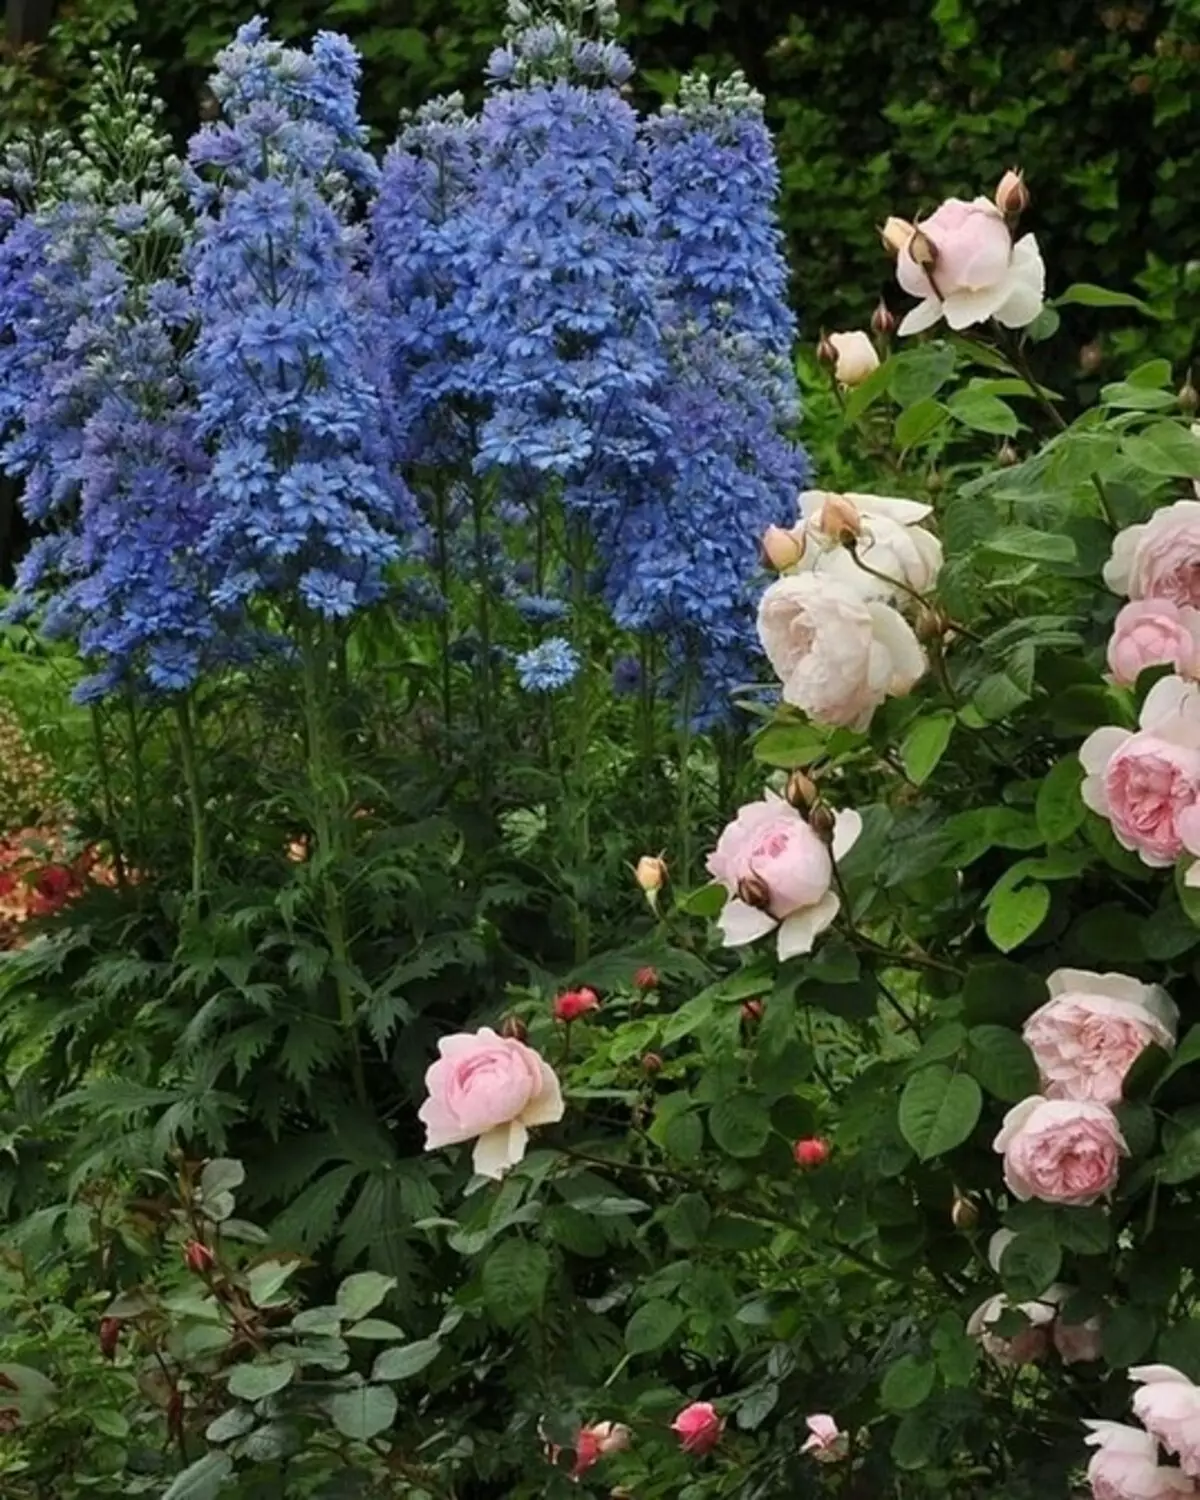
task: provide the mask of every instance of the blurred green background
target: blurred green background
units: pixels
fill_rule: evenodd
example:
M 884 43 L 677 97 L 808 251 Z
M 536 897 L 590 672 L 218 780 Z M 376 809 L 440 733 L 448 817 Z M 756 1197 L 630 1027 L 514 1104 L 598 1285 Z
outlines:
M 647 106 L 672 93 L 680 71 L 694 65 L 721 72 L 740 65 L 767 97 L 783 165 L 785 222 L 792 241 L 796 299 L 807 334 L 863 321 L 890 277 L 873 228 L 890 212 L 928 211 L 946 194 L 990 191 L 1005 166 L 1023 164 L 1035 196 L 1029 223 L 1043 241 L 1053 291 L 1081 278 L 1144 293 L 1162 316 L 1156 329 L 1122 330 L 1113 314 L 1084 314 L 1070 328 L 1086 373 L 1146 344 L 1178 361 L 1191 360 L 1200 300 L 1200 255 L 1196 249 L 1200 179 L 1200 0 L 1146 0 L 1130 6 L 1092 0 L 622 0 L 626 39 L 640 64 L 638 87 Z M 261 9 L 284 37 L 333 26 L 350 34 L 365 56 L 365 111 L 382 139 L 392 134 L 399 111 L 452 88 L 478 99 L 481 67 L 503 24 L 503 0 L 140 0 L 7 0 L 8 44 L 0 61 L 0 135 L 72 109 L 85 79 L 88 48 L 117 40 L 138 41 L 155 66 L 182 138 L 197 123 L 206 65 L 237 24 Z M 53 9 L 53 24 L 42 42 L 45 13 Z

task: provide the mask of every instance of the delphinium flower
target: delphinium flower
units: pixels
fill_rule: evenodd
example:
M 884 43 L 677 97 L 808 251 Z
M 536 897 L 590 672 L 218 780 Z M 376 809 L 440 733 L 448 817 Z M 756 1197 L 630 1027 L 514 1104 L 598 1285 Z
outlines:
M 667 371 L 657 320 L 655 254 L 636 115 L 618 91 L 631 74 L 629 58 L 606 34 L 615 22 L 615 4 L 578 5 L 569 19 L 533 17 L 521 0 L 515 1 L 507 46 L 494 54 L 488 70 L 496 86 L 485 104 L 479 127 L 480 167 L 474 246 L 476 289 L 470 308 L 479 343 L 477 391 L 489 404 L 476 462 L 480 471 L 515 470 L 528 476 L 529 489 L 555 492 L 593 540 L 605 536 L 634 476 L 652 465 L 664 424 L 656 393 Z M 579 30 L 589 10 L 601 37 L 586 39 Z
M 38 307 L 19 309 L 8 352 L 20 367 L 0 384 L 25 396 L 20 426 L 3 451 L 6 466 L 26 479 L 22 504 L 43 532 L 19 569 L 16 613 L 37 615 L 45 633 L 72 637 L 92 671 L 76 691 L 85 701 L 127 684 L 171 693 L 192 687 L 215 634 L 196 566 L 195 550 L 206 519 L 200 485 L 207 465 L 179 355 L 191 309 L 176 276 L 185 229 L 178 164 L 158 120 L 163 108 L 151 95 L 149 72 L 137 62 L 118 56 L 99 63 L 78 149 L 62 148 L 35 173 L 10 162 L 4 182 L 33 192 L 37 207 L 11 234 L 27 232 L 42 245 L 41 262 L 32 281 Z
M 382 596 L 384 567 L 402 556 L 419 520 L 410 494 L 395 470 L 391 391 L 372 316 L 362 234 L 352 221 L 360 194 L 378 179 L 357 114 L 358 62 L 348 42 L 319 35 L 310 55 L 273 43 L 255 21 L 220 56 L 212 86 L 225 118 L 203 127 L 190 145 L 191 187 L 200 227 L 191 265 L 199 330 L 193 363 L 204 431 L 215 452 L 209 495 L 214 514 L 201 548 L 218 577 L 213 598 L 223 609 L 264 594 L 325 621 L 342 619 Z
M 474 373 L 475 337 L 469 306 L 472 290 L 472 211 L 478 176 L 477 122 L 465 114 L 460 94 L 424 105 L 406 124 L 384 160 L 378 195 L 372 211 L 372 274 L 382 333 L 387 341 L 392 382 L 403 409 L 401 458 L 407 465 L 448 467 L 470 462 L 468 403 Z
M 574 680 L 581 668 L 579 656 L 571 645 L 561 637 L 553 637 L 517 656 L 515 663 L 519 681 L 524 690 L 536 693 L 553 693 L 565 688 Z
M 784 298 L 787 271 L 775 209 L 778 175 L 759 96 L 737 75 L 713 90 L 704 76 L 684 80 L 678 105 L 648 123 L 650 189 L 662 264 L 660 312 L 672 369 L 663 397 L 672 428 L 662 472 L 623 519 L 610 572 L 610 593 L 619 623 L 665 636 L 670 672 L 692 722 L 710 724 L 728 713 L 730 690 L 755 678 L 758 656 L 753 624 L 758 585 L 758 539 L 769 525 L 790 523 L 807 462 L 789 435 L 799 411 L 789 353 L 795 326 Z

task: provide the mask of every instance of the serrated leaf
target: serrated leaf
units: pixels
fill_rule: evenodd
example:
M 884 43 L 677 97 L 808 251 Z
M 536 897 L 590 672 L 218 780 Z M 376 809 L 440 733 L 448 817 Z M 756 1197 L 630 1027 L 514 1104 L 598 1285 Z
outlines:
M 1035 814 L 1039 831 L 1049 845 L 1059 843 L 1069 838 L 1083 824 L 1087 810 L 1081 794 L 1083 771 L 1077 755 L 1072 754 L 1057 763 L 1047 774 L 1039 787 L 1035 807 Z
M 1122 439 L 1122 451 L 1128 459 L 1150 474 L 1173 478 L 1200 478 L 1200 442 L 1185 426 L 1169 421 L 1159 421 L 1138 433 L 1125 433 Z
M 228 1390 L 233 1397 L 250 1402 L 258 1401 L 277 1392 L 290 1383 L 295 1374 L 295 1366 L 288 1361 L 273 1361 L 264 1363 L 237 1364 L 229 1373 Z
M 949 418 L 947 409 L 930 396 L 918 402 L 902 411 L 895 423 L 894 438 L 897 446 L 903 450 L 910 448 L 927 438 Z
M 628 1322 L 625 1332 L 625 1346 L 629 1355 L 640 1355 L 659 1349 L 671 1339 L 683 1321 L 682 1309 L 661 1299 L 655 1299 L 644 1304 L 636 1310 Z
M 1048 1236 L 1031 1233 L 1019 1233 L 1006 1246 L 1000 1259 L 1000 1271 L 1007 1292 L 1017 1302 L 1040 1298 L 1055 1281 L 1061 1267 L 1062 1255 L 1060 1246 Z
M 300 1262 L 293 1260 L 288 1262 L 270 1261 L 260 1263 L 249 1268 L 247 1278 L 250 1297 L 255 1306 L 261 1308 L 269 1305 L 290 1278 L 299 1268 Z
M 1009 405 L 995 395 L 976 389 L 967 388 L 958 392 L 949 401 L 949 410 L 954 419 L 972 429 L 1003 436 L 1015 436 L 1020 425 L 1017 415 Z
M 397 1284 L 396 1278 L 371 1271 L 350 1275 L 338 1287 L 335 1300 L 338 1311 L 342 1317 L 349 1321 L 356 1321 L 364 1317 L 376 1307 Z
M 910 1411 L 922 1405 L 931 1393 L 935 1384 L 936 1368 L 932 1363 L 913 1354 L 906 1354 L 889 1367 L 881 1383 L 880 1394 L 881 1403 L 885 1409 L 894 1412 Z
M 389 1387 L 381 1385 L 365 1385 L 356 1389 L 338 1393 L 331 1397 L 328 1404 L 330 1416 L 337 1430 L 351 1440 L 366 1441 L 389 1428 L 394 1421 L 398 1410 L 398 1399 Z
M 954 714 L 949 710 L 941 710 L 917 719 L 906 732 L 901 748 L 901 759 L 908 779 L 919 785 L 923 784 L 933 772 L 948 747 L 956 722 Z
M 385 1350 L 378 1355 L 372 1370 L 372 1379 L 379 1381 L 396 1381 L 410 1378 L 427 1368 L 440 1354 L 442 1346 L 437 1338 L 427 1338 L 410 1344 Z
M 745 1092 L 731 1094 L 717 1101 L 709 1111 L 708 1125 L 715 1144 L 728 1155 L 739 1158 L 750 1158 L 759 1155 L 767 1143 L 771 1130 L 770 1116 L 762 1100 L 755 1094 Z
M 163 1495 L 161 1500 L 215 1500 L 233 1472 L 233 1460 L 225 1453 L 209 1452 L 178 1474 Z
M 249 1407 L 237 1406 L 223 1412 L 211 1422 L 205 1430 L 206 1440 L 212 1443 L 219 1444 L 231 1441 L 245 1434 L 253 1428 L 257 1419 Z
M 550 1261 L 547 1251 L 540 1245 L 528 1240 L 514 1238 L 502 1242 L 491 1251 L 483 1266 L 482 1283 L 485 1303 L 494 1320 L 503 1327 L 514 1327 L 539 1311 L 549 1279 Z
M 1077 305 L 1098 308 L 1132 308 L 1150 317 L 1158 316 L 1145 302 L 1131 294 L 1115 291 L 1091 283 L 1074 283 L 1054 299 L 1054 306 Z
M 954 1149 L 971 1135 L 982 1109 L 982 1093 L 974 1079 L 940 1064 L 935 1064 L 911 1076 L 906 1084 L 899 1103 L 899 1122 L 902 1135 L 921 1160 L 928 1160 Z
M 368 1317 L 346 1328 L 344 1337 L 368 1340 L 388 1340 L 404 1337 L 404 1331 L 397 1325 L 387 1320 Z
M 1051 899 L 1049 889 L 1041 883 L 1031 882 L 1015 889 L 1000 891 L 988 907 L 985 926 L 987 933 L 994 945 L 1003 952 L 1009 952 L 1020 946 L 1040 928 L 1049 912 Z
M 967 1067 L 973 1077 L 994 1097 L 1009 1103 L 1017 1103 L 1038 1091 L 1039 1081 L 1038 1069 L 1028 1046 L 1019 1034 L 1008 1028 L 995 1025 L 982 1025 L 972 1028 L 968 1036 Z
M 245 1182 L 245 1169 L 240 1161 L 230 1158 L 217 1158 L 208 1162 L 202 1170 L 199 1183 L 201 1194 L 206 1203 L 219 1194 L 231 1192 Z

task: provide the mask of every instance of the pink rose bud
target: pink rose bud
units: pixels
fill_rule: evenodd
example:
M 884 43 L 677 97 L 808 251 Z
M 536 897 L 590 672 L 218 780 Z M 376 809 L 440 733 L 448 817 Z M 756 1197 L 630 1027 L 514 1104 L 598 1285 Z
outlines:
M 894 216 L 889 216 L 879 232 L 884 248 L 889 254 L 896 256 L 906 250 L 915 232 L 915 226 L 910 222 Z
M 441 1038 L 438 1059 L 425 1073 L 428 1097 L 417 1112 L 426 1129 L 426 1151 L 474 1140 L 473 1166 L 477 1174 L 498 1180 L 524 1158 L 529 1127 L 558 1122 L 565 1112 L 561 1089 L 555 1071 L 534 1050 L 516 1039 L 502 1037 L 486 1026 L 475 1033 L 461 1033 Z
M 834 351 L 834 377 L 842 387 L 852 388 L 861 384 L 880 366 L 880 359 L 868 334 L 860 330 L 848 332 L 836 332 L 828 336 L 828 343 Z
M 190 1240 L 184 1248 L 184 1260 L 188 1269 L 197 1274 L 202 1274 L 210 1269 L 214 1265 L 215 1259 L 213 1252 L 208 1246 L 197 1240 Z
M 895 332 L 898 320 L 881 297 L 872 315 L 871 322 L 871 329 L 878 337 L 887 339 Z
M 797 566 L 803 558 L 805 550 L 805 538 L 802 530 L 790 530 L 772 524 L 763 535 L 761 543 L 762 553 L 768 565 L 775 571 L 783 573 Z
M 643 966 L 636 971 L 634 977 L 634 987 L 641 992 L 648 992 L 658 989 L 660 982 L 660 977 L 657 970 L 651 966 Z
M 1169 665 L 1182 677 L 1200 676 L 1200 610 L 1163 598 L 1147 598 L 1127 603 L 1117 616 L 1107 650 L 1108 665 L 1114 682 L 1121 686 L 1134 687 L 1141 671 L 1151 667 Z
M 1000 211 L 1009 220 L 1016 220 L 1030 205 L 1030 194 L 1019 169 L 1010 169 L 1003 176 L 995 194 L 995 202 Z
M 576 1480 L 601 1459 L 628 1448 L 631 1440 L 630 1428 L 622 1424 L 608 1421 L 582 1427 L 577 1440 L 575 1463 L 570 1476 Z
M 855 503 L 843 495 L 831 494 L 825 500 L 815 519 L 816 526 L 826 536 L 844 544 L 861 536 L 863 527 L 862 515 Z
M 707 1454 L 719 1443 L 725 1425 L 712 1404 L 707 1402 L 693 1402 L 684 1408 L 677 1416 L 670 1427 L 679 1435 L 681 1450 L 698 1455 Z
M 802 1453 L 810 1454 L 818 1463 L 829 1463 L 840 1461 L 847 1456 L 849 1445 L 848 1434 L 840 1430 L 834 1418 L 827 1414 L 815 1414 L 807 1417 L 806 1422 L 810 1435 L 801 1448 Z
M 635 868 L 635 878 L 639 888 L 649 896 L 655 895 L 666 882 L 668 875 L 668 866 L 662 857 L 644 855 L 639 860 Z
M 604 1456 L 627 1450 L 631 1445 L 632 1436 L 630 1428 L 624 1424 L 609 1421 L 594 1424 L 591 1430 L 598 1442 L 600 1453 Z
M 120 1320 L 113 1317 L 106 1317 L 101 1320 L 99 1328 L 99 1346 L 102 1354 L 106 1359 L 113 1360 L 121 1337 L 122 1327 Z
M 565 1023 L 569 1023 L 598 1008 L 600 1004 L 599 998 L 592 989 L 584 987 L 578 990 L 564 992 L 555 998 L 553 1005 L 553 1015 L 555 1020 Z
M 749 1024 L 760 1022 L 765 1010 L 764 1002 L 760 999 L 751 999 L 743 1003 L 741 1007 L 741 1018 Z
M 798 1166 L 805 1170 L 820 1168 L 829 1158 L 831 1153 L 829 1142 L 822 1138 L 805 1138 L 796 1142 L 793 1148 L 793 1156 Z

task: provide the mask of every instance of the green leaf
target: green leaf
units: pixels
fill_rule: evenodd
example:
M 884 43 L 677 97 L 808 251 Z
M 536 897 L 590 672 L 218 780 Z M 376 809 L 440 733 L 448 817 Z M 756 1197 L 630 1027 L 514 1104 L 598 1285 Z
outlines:
M 1153 310 L 1142 300 L 1130 294 L 1111 290 L 1091 283 L 1074 283 L 1052 301 L 1054 306 L 1075 305 L 1099 308 L 1132 308 L 1150 317 L 1157 317 Z
M 955 726 L 955 715 L 948 708 L 916 719 L 906 733 L 901 748 L 901 758 L 907 777 L 918 785 L 923 784 L 933 772 L 947 748 Z
M 124 1440 L 130 1434 L 130 1425 L 128 1419 L 117 1409 L 106 1407 L 89 1408 L 87 1415 L 93 1427 L 101 1434 L 119 1441 Z
M 482 1282 L 485 1303 L 496 1322 L 503 1327 L 513 1327 L 540 1311 L 550 1273 L 550 1260 L 547 1251 L 541 1245 L 522 1239 L 514 1238 L 502 1242 L 491 1251 L 483 1267 Z
M 376 1381 L 395 1381 L 408 1379 L 426 1369 L 440 1354 L 442 1346 L 437 1338 L 427 1338 L 409 1344 L 384 1350 L 376 1358 L 372 1371 L 372 1379 Z
M 953 1149 L 964 1142 L 972 1132 L 982 1111 L 982 1096 L 979 1086 L 974 1079 L 940 1064 L 936 1064 L 913 1075 L 906 1084 L 899 1103 L 899 1124 L 902 1135 L 921 1160 L 929 1160 Z
M 702 1245 L 711 1223 L 711 1210 L 706 1199 L 699 1193 L 688 1193 L 681 1196 L 663 1212 L 661 1220 L 665 1231 L 672 1244 L 682 1249 L 692 1249 Z
M 894 436 L 897 446 L 903 450 L 909 449 L 929 436 L 948 419 L 947 409 L 931 397 L 916 403 L 902 412 L 895 422 Z
M 228 1389 L 231 1395 L 242 1400 L 254 1402 L 276 1393 L 290 1383 L 295 1374 L 295 1367 L 292 1363 L 284 1361 L 260 1362 L 235 1365 L 229 1374 Z
M 370 1271 L 350 1275 L 339 1286 L 336 1295 L 336 1304 L 341 1316 L 347 1320 L 356 1321 L 364 1317 L 378 1305 L 396 1285 L 396 1278 Z
M 1166 1364 L 1181 1371 L 1194 1382 L 1200 1379 L 1200 1319 L 1190 1318 L 1163 1330 L 1159 1338 L 1156 1353 L 1156 1362 Z
M 844 418 L 847 424 L 855 422 L 888 389 L 893 373 L 893 360 L 886 360 L 864 380 L 851 390 L 846 396 L 844 410 Z
M 986 931 L 993 944 L 1003 952 L 1009 952 L 1020 946 L 1040 928 L 1050 910 L 1050 891 L 1045 885 L 1035 882 L 1014 889 L 1000 891 L 987 909 Z
M 1101 1333 L 1102 1347 L 1105 1359 L 1112 1368 L 1123 1369 L 1139 1363 L 1151 1348 L 1157 1332 L 1156 1321 L 1148 1309 L 1141 1306 L 1125 1305 L 1109 1309 L 1103 1320 Z
M 1176 1140 L 1167 1152 L 1157 1172 L 1162 1181 L 1174 1185 L 1200 1177 L 1200 1128 L 1195 1128 L 1184 1133 Z
M 256 1424 L 258 1420 L 253 1411 L 244 1406 L 237 1406 L 226 1410 L 209 1423 L 205 1431 L 205 1437 L 208 1442 L 218 1444 L 229 1442 L 249 1432 Z
M 1173 384 L 1173 369 L 1170 361 L 1159 356 L 1145 361 L 1128 374 L 1127 381 L 1132 386 L 1145 389 L 1166 389 Z
M 1187 1032 L 1179 1044 L 1170 1064 L 1163 1073 L 1154 1092 L 1156 1096 L 1165 1083 L 1183 1069 L 1200 1061 L 1200 1025 L 1193 1025 Z
M 625 1348 L 631 1356 L 649 1353 L 662 1347 L 671 1339 L 683 1321 L 683 1309 L 660 1299 L 645 1303 L 634 1312 L 625 1329 Z
M 710 883 L 680 897 L 676 904 L 678 910 L 703 919 L 710 919 L 718 916 L 729 898 L 726 888 L 720 883 Z
M 932 1392 L 936 1376 L 936 1368 L 934 1364 L 913 1354 L 906 1354 L 890 1366 L 883 1378 L 880 1390 L 881 1403 L 886 1410 L 899 1413 L 912 1410 L 922 1405 Z
M 1016 1302 L 1040 1298 L 1055 1281 L 1061 1268 L 1062 1254 L 1059 1244 L 1046 1236 L 1032 1233 L 1019 1233 L 1006 1246 L 1000 1259 L 1000 1271 L 1006 1291 Z
M 899 405 L 909 407 L 934 395 L 954 373 L 956 358 L 954 349 L 947 344 L 938 342 L 906 350 L 889 361 L 891 369 L 890 391 Z
M 754 758 L 761 763 L 781 769 L 792 769 L 807 766 L 824 754 L 828 741 L 828 733 L 816 726 L 795 724 L 771 724 L 755 737 L 753 744 Z
M 1003 959 L 989 959 L 971 965 L 964 983 L 963 994 L 963 1010 L 965 1019 L 972 1025 L 995 1023 L 1015 1024 L 1023 1021 L 1049 999 L 1045 980 L 1019 964 Z
M 1013 525 L 996 532 L 982 544 L 983 550 L 1033 561 L 1067 563 L 1075 561 L 1077 547 L 1071 537 L 1060 532 L 1045 531 L 1023 525 Z
M 1015 436 L 1020 425 L 1017 415 L 1007 403 L 996 396 L 974 389 L 968 388 L 955 394 L 949 402 L 949 410 L 954 419 L 972 429 L 999 435 Z
M 1126 457 L 1140 468 L 1151 474 L 1171 478 L 1200 478 L 1200 441 L 1183 425 L 1169 421 L 1159 421 L 1137 434 L 1127 432 L 1122 439 L 1122 449 Z
M 389 1340 L 404 1337 L 404 1330 L 394 1323 L 383 1319 L 368 1317 L 353 1324 L 345 1329 L 345 1337 L 369 1340 Z
M 398 1399 L 389 1387 L 381 1385 L 364 1385 L 356 1389 L 335 1394 L 329 1399 L 328 1410 L 335 1427 L 346 1437 L 356 1441 L 367 1441 L 392 1426 L 398 1410 Z
M 215 1500 L 233 1473 L 233 1460 L 225 1453 L 209 1452 L 177 1475 L 163 1495 L 161 1500 Z
M 217 1158 L 208 1162 L 202 1170 L 199 1184 L 202 1198 L 209 1201 L 222 1193 L 229 1192 L 240 1186 L 245 1181 L 245 1168 L 239 1160 L 228 1158 Z
M 1049 771 L 1039 786 L 1035 806 L 1035 812 L 1038 828 L 1048 844 L 1064 842 L 1083 824 L 1087 810 L 1080 794 L 1084 772 L 1076 754 L 1072 754 L 1061 760 Z
M 771 1127 L 769 1115 L 762 1100 L 755 1094 L 743 1092 L 731 1094 L 717 1101 L 709 1111 L 708 1120 L 709 1130 L 716 1145 L 728 1155 L 740 1158 L 751 1158 L 760 1154 L 769 1139 Z
M 692 1162 L 700 1155 L 703 1148 L 703 1127 L 698 1114 L 692 1112 L 674 1117 L 665 1123 L 662 1130 L 662 1145 L 667 1154 L 683 1162 Z
M 299 1269 L 300 1263 L 297 1259 L 285 1262 L 271 1260 L 251 1266 L 247 1274 L 249 1297 L 256 1307 L 263 1308 L 271 1304 L 288 1280 Z
M 1018 1033 L 1003 1026 L 979 1024 L 970 1031 L 968 1039 L 967 1064 L 968 1070 L 986 1090 L 996 1098 L 1009 1103 L 1016 1103 L 1038 1092 L 1039 1078 L 1037 1066 L 1025 1041 Z

